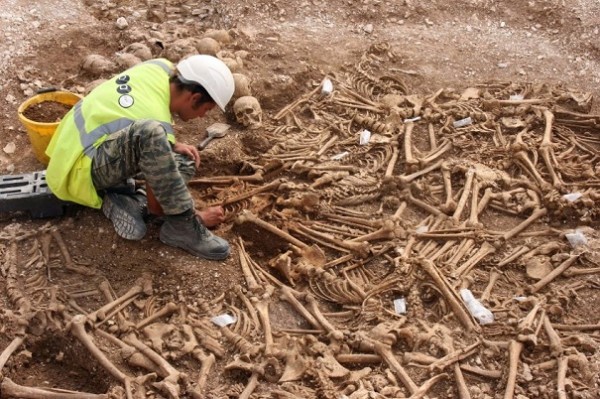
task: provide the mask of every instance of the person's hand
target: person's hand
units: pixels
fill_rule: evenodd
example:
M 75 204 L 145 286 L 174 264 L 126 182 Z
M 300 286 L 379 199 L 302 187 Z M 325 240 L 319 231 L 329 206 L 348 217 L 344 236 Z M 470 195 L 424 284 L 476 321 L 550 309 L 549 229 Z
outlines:
M 196 169 L 200 167 L 200 155 L 198 150 L 195 146 L 187 144 L 176 142 L 173 147 L 173 151 L 179 154 L 185 155 L 189 157 L 194 160 Z
M 223 222 L 225 218 L 224 211 L 222 206 L 215 206 L 213 207 L 209 207 L 205 209 L 201 210 L 196 210 L 196 215 L 200 218 L 202 222 L 207 228 L 211 228 L 216 226 Z

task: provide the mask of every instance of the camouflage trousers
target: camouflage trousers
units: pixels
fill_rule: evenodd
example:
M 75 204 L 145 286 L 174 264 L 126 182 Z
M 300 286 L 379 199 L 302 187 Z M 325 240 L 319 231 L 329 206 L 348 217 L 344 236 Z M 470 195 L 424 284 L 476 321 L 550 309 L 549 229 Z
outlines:
M 194 208 L 193 200 L 186 184 L 196 173 L 194 161 L 190 158 L 173 152 L 164 127 L 156 121 L 148 120 L 138 120 L 128 127 L 112 134 L 98 147 L 96 153 L 92 159 L 92 177 L 95 188 L 100 191 L 123 185 L 127 179 L 142 174 L 147 183 L 152 189 L 156 198 L 166 215 L 176 215 Z

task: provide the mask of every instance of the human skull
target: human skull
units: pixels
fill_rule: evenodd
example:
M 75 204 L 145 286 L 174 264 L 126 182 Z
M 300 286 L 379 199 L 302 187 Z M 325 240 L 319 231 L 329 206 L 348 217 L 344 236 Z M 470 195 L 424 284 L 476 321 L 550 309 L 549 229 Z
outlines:
M 245 96 L 251 96 L 250 81 L 246 75 L 239 73 L 233 73 L 234 82 L 235 86 L 234 97 L 238 98 Z
M 236 100 L 233 106 L 233 109 L 237 122 L 251 129 L 255 129 L 262 126 L 262 109 L 257 99 L 252 96 L 243 96 Z

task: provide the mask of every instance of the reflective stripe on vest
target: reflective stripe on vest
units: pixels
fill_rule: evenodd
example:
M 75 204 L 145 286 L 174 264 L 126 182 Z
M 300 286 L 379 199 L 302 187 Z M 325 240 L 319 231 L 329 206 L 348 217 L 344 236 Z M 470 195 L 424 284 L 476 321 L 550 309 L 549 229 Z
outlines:
M 100 139 L 105 136 L 126 128 L 131 125 L 134 121 L 128 118 L 124 118 L 118 119 L 97 127 L 89 133 L 85 129 L 85 119 L 82 110 L 82 101 L 79 101 L 74 107 L 74 122 L 79 134 L 81 146 L 83 147 L 84 154 L 91 158 L 95 155 L 97 150 L 94 144 Z M 170 73 L 171 69 L 165 62 L 156 59 L 144 62 L 143 64 L 152 64 L 161 67 L 166 73 Z M 164 128 L 167 134 L 171 134 L 174 132 L 171 124 L 160 120 L 160 123 Z

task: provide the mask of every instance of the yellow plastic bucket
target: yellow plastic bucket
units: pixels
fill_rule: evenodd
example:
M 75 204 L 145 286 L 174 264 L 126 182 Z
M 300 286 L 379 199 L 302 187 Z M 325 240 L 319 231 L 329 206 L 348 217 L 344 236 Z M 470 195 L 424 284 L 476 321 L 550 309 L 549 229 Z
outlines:
M 46 166 L 50 159 L 45 155 L 45 151 L 54 133 L 60 122 L 46 123 L 33 121 L 24 116 L 24 111 L 29 107 L 33 105 L 48 101 L 56 102 L 71 106 L 75 105 L 82 97 L 75 93 L 64 91 L 51 91 L 38 94 L 28 99 L 21 104 L 18 109 L 18 115 L 19 119 L 25 128 L 27 132 L 35 155 L 38 160 Z

